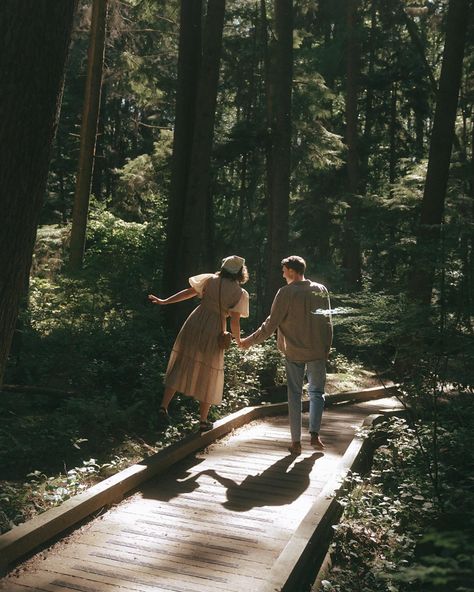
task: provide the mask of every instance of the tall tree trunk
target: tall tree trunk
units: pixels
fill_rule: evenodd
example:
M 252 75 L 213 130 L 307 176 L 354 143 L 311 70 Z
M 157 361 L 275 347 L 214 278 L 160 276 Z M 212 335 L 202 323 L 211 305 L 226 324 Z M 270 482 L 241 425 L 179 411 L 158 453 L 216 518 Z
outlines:
M 188 182 L 196 114 L 197 91 L 202 49 L 201 45 L 202 31 L 202 0 L 181 0 L 180 27 L 177 86 L 170 194 L 168 212 L 163 279 L 163 289 L 166 294 L 172 293 L 183 287 L 179 285 L 177 269 L 177 255 L 180 243 L 184 216 L 187 186 Z M 166 312 L 173 316 L 172 306 Z
M 91 192 L 96 198 L 100 200 L 102 196 L 104 184 L 104 175 L 106 168 L 106 162 L 105 158 L 106 150 L 105 124 L 107 116 L 107 89 L 105 84 L 103 84 L 102 88 L 98 122 L 97 129 L 97 136 L 93 171 L 91 187 Z
M 271 72 L 270 77 L 272 87 L 270 92 L 271 100 L 271 166 L 268 211 L 268 269 L 267 289 L 265 297 L 265 308 L 268 312 L 275 293 L 282 286 L 281 259 L 288 254 L 290 174 L 291 170 L 291 109 L 293 62 L 293 0 L 275 0 L 275 38 L 272 44 Z
M 437 254 L 440 238 L 441 226 L 444 213 L 445 199 L 449 173 L 450 160 L 454 134 L 454 129 L 461 78 L 467 24 L 469 15 L 469 0 L 450 0 L 448 9 L 446 35 L 435 114 L 431 139 L 427 174 L 425 184 L 417 236 L 416 257 L 412 264 L 409 290 L 412 298 L 424 304 L 430 304 L 437 261 Z
M 393 81 L 391 86 L 390 97 L 390 113 L 389 136 L 389 142 L 390 146 L 389 153 L 389 172 L 390 194 L 393 197 L 393 191 L 392 186 L 396 180 L 397 158 L 397 141 L 396 143 L 397 135 L 396 133 L 397 129 L 397 83 Z
M 400 1 L 397 8 L 400 13 L 401 17 L 407 28 L 407 30 L 412 42 L 420 57 L 430 83 L 431 88 L 433 92 L 437 92 L 437 84 L 431 68 L 426 57 L 426 51 L 425 46 L 416 24 L 405 11 L 405 2 Z
M 18 313 L 18 306 L 29 274 L 39 216 L 45 192 L 53 138 L 56 130 L 62 92 L 65 66 L 77 0 L 34 0 L 19 2 L 15 0 L 3 0 L 0 4 L 0 71 L 2 75 L 2 90 L 0 97 L 0 206 L 4 221 L 0 235 L 0 385 L 3 376 Z
M 366 94 L 365 109 L 365 122 L 363 136 L 362 163 L 361 167 L 363 178 L 361 185 L 361 191 L 365 193 L 368 177 L 368 167 L 371 145 L 372 133 L 374 121 L 374 92 L 373 87 L 376 52 L 376 45 L 375 40 L 376 36 L 377 14 L 377 10 L 378 0 L 372 0 L 371 7 L 371 21 L 369 41 L 369 60 L 367 77 L 368 81 L 368 86 Z
M 260 9 L 261 39 L 263 54 L 263 87 L 265 122 L 266 131 L 264 148 L 265 168 L 264 199 L 263 205 L 270 213 L 270 207 L 272 191 L 272 172 L 273 168 L 272 161 L 272 143 L 273 93 L 274 91 L 272 78 L 273 70 L 271 63 L 271 52 L 270 52 L 268 19 L 266 7 L 266 0 L 260 0 Z M 257 276 L 257 302 L 258 314 L 257 319 L 261 322 L 268 314 L 268 304 L 269 296 L 267 297 L 265 286 L 267 280 L 259 274 Z M 270 243 L 270 237 L 263 248 L 265 261 L 269 261 Z M 261 266 L 264 270 L 266 265 Z
M 189 276 L 195 274 L 204 263 L 206 251 L 205 247 L 207 210 L 210 179 L 211 154 L 213 139 L 222 39 L 225 11 L 225 0 L 208 0 L 203 46 L 203 54 L 198 86 L 195 124 L 192 150 L 181 239 L 178 251 L 177 265 L 179 285 L 185 285 Z
M 82 268 L 85 244 L 90 193 L 94 162 L 98 120 L 101 94 L 107 14 L 107 0 L 95 0 L 93 2 L 86 85 L 81 127 L 79 162 L 74 201 L 69 262 L 71 269 L 76 270 Z
M 425 107 L 426 103 L 426 98 L 417 93 L 417 95 L 414 100 L 413 106 L 415 122 L 415 153 L 417 160 L 421 160 L 424 155 L 424 139 L 425 121 L 426 111 Z
M 357 195 L 360 189 L 360 182 L 358 150 L 358 111 L 357 107 L 359 66 L 359 49 L 357 25 L 357 13 L 359 4 L 359 0 L 347 0 L 346 17 L 346 32 L 347 38 L 346 49 L 347 80 L 346 85 L 346 103 L 345 107 L 346 117 L 347 168 L 348 206 L 345 223 L 343 264 L 346 274 L 347 287 L 352 290 L 361 288 L 361 250 L 359 232 L 359 210 L 357 202 Z

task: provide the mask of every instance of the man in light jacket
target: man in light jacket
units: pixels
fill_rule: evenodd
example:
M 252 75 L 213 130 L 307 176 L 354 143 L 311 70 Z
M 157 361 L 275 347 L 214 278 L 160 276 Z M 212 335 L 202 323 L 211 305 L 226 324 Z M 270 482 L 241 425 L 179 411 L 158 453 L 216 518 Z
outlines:
M 293 454 L 301 454 L 301 428 L 302 424 L 301 401 L 305 373 L 308 380 L 308 391 L 310 400 L 309 425 L 312 446 L 317 449 L 325 448 L 319 434 L 324 404 L 324 393 L 326 378 L 326 362 L 331 348 L 333 333 L 329 295 L 326 287 L 305 278 L 306 262 L 301 256 L 291 256 L 281 260 L 282 272 L 287 284 L 278 291 L 273 302 L 270 314 L 261 326 L 253 333 L 241 341 L 240 345 L 245 349 L 262 342 L 277 331 L 277 347 L 285 356 L 287 379 L 288 407 L 292 443 L 288 450 Z

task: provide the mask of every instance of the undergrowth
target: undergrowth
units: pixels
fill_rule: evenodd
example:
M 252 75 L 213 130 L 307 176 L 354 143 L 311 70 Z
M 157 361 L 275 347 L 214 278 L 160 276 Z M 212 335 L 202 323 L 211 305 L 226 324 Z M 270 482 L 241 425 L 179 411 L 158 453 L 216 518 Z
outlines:
M 103 479 L 176 441 L 198 429 L 198 403 L 191 398 L 177 395 L 170 408 L 173 420 L 170 426 L 160 425 L 157 411 L 161 400 L 164 366 L 157 361 L 153 346 L 148 360 L 143 362 L 140 382 L 125 400 L 109 391 L 99 394 L 69 396 L 58 401 L 43 395 L 24 395 L 5 393 L 0 404 L 5 419 L 0 426 L 0 464 L 3 468 L 0 484 L 0 532 L 5 532 L 15 525 L 64 501 Z M 248 405 L 264 403 L 269 397 L 269 390 L 283 377 L 282 361 L 273 342 L 270 341 L 245 352 L 233 346 L 226 354 L 224 398 L 221 406 L 213 406 L 210 417 L 215 420 Z
M 474 479 L 472 471 L 474 464 L 474 412 L 471 392 L 445 399 L 436 419 L 436 425 L 427 418 L 416 422 L 392 418 L 376 429 L 386 432 L 387 442 L 376 451 L 372 470 L 364 480 L 357 473 L 350 476 L 346 493 L 341 500 L 344 510 L 342 521 L 336 526 L 331 552 L 333 566 L 319 588 L 324 592 L 465 592 L 474 590 Z M 436 428 L 436 441 L 432 440 Z

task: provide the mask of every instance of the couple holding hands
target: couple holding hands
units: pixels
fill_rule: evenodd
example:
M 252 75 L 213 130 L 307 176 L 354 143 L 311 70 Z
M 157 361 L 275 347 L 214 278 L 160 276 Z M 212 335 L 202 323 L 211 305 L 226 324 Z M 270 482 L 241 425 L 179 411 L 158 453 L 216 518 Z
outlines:
M 312 448 L 324 449 L 319 433 L 324 404 L 324 393 L 326 377 L 326 363 L 332 343 L 332 327 L 329 295 L 326 287 L 305 278 L 306 263 L 303 258 L 296 256 L 286 257 L 281 263 L 283 276 L 287 284 L 278 291 L 274 299 L 269 316 L 255 332 L 245 338 L 240 337 L 240 317 L 249 317 L 249 296 L 247 291 L 241 287 L 249 278 L 244 258 L 235 255 L 224 258 L 219 272 L 197 275 L 189 279 L 190 287 L 163 300 L 151 294 L 148 298 L 153 304 L 168 305 L 198 296 L 202 301 L 184 323 L 173 346 L 166 373 L 164 393 L 159 413 L 164 419 L 168 419 L 168 405 L 177 391 L 191 396 L 200 402 L 200 431 L 212 429 L 212 423 L 207 419 L 211 404 L 221 404 L 224 384 L 224 351 L 219 345 L 217 337 L 222 330 L 222 317 L 230 317 L 230 328 L 236 342 L 243 350 L 262 342 L 277 331 L 277 347 L 284 354 L 287 376 L 288 408 L 292 444 L 288 448 L 291 454 L 301 454 L 301 429 L 302 425 L 301 402 L 304 377 L 307 376 L 310 403 L 309 426 Z

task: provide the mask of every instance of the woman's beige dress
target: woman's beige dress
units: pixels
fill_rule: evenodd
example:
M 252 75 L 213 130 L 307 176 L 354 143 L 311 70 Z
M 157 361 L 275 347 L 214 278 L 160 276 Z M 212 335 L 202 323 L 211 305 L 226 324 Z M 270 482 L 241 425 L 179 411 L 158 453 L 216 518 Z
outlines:
M 221 295 L 222 314 L 228 316 L 230 311 L 239 312 L 242 317 L 249 317 L 249 295 L 238 283 L 228 279 L 221 279 L 217 274 L 202 274 L 190 278 L 189 282 L 201 299 L 199 306 L 192 312 L 183 325 L 175 341 L 168 364 L 165 381 L 166 386 L 200 401 L 212 404 L 220 404 L 222 400 L 224 379 L 224 352 L 218 345 L 218 336 L 222 329 L 222 324 L 219 312 L 219 284 L 222 280 Z

